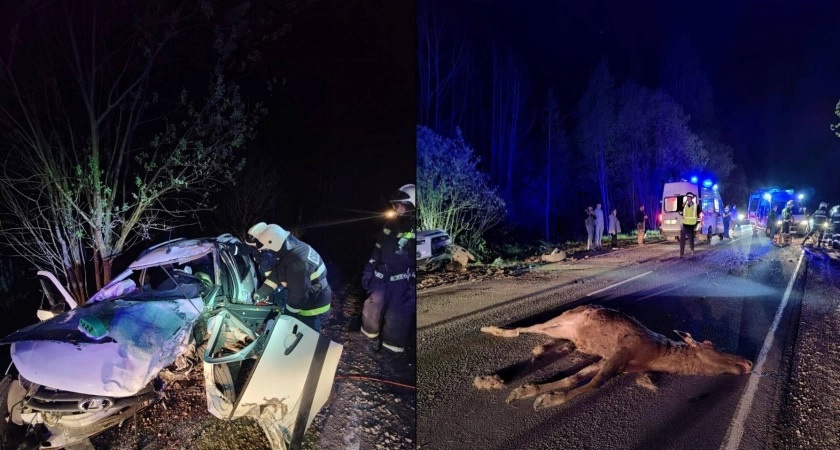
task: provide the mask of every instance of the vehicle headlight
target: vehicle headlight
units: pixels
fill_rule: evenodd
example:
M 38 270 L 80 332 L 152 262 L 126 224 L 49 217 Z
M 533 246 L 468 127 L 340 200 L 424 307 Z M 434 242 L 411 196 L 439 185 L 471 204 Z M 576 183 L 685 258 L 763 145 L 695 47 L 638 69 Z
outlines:
M 829 225 L 828 223 L 824 223 L 823 227 L 827 229 L 828 227 L 829 229 Z
M 777 221 L 776 225 L 779 226 L 783 225 L 782 224 L 782 221 L 780 220 L 778 221 Z
M 745 220 L 743 219 L 745 218 L 744 214 L 738 214 L 738 216 L 737 216 L 739 221 Z

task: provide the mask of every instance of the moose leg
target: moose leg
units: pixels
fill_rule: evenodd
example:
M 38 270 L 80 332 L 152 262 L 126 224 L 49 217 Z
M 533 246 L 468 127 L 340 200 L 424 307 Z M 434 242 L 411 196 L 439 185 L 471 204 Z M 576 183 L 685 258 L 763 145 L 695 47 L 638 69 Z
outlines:
M 532 354 L 532 361 L 550 352 L 555 354 L 557 358 L 563 358 L 567 356 L 575 350 L 574 344 L 568 341 L 562 341 L 562 344 L 556 341 L 549 344 L 539 345 L 533 348 L 531 352 Z
M 631 357 L 631 352 L 626 348 L 622 348 L 603 363 L 600 370 L 588 384 L 571 390 L 567 392 L 562 392 L 550 394 L 542 394 L 535 400 L 534 409 L 546 408 L 564 403 L 574 398 L 579 395 L 596 390 L 615 375 L 619 371 L 623 369 Z
M 532 397 L 542 393 L 548 392 L 560 389 L 567 389 L 576 385 L 582 381 L 591 379 L 600 371 L 603 360 L 585 367 L 576 373 L 557 381 L 541 384 L 527 384 L 514 389 L 506 400 L 507 403 L 519 399 Z
M 504 329 L 494 326 L 487 326 L 481 327 L 480 331 L 499 337 L 518 337 L 522 333 L 543 333 L 546 324 L 538 324 L 528 327 L 522 327 L 510 329 Z

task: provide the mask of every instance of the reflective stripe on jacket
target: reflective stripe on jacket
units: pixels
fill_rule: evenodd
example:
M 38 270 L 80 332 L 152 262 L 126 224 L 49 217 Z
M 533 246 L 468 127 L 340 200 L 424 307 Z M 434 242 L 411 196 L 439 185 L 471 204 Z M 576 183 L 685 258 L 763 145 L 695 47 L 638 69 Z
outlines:
M 275 253 L 275 263 L 266 274 L 266 280 L 258 291 L 261 296 L 266 297 L 281 285 L 285 286 L 288 290 L 288 301 L 286 305 L 286 310 L 304 316 L 312 316 L 326 313 L 330 308 L 330 299 L 325 296 L 320 295 L 322 291 L 329 288 L 326 276 L 326 268 L 319 254 L 311 247 L 293 236 L 289 236 L 280 251 Z

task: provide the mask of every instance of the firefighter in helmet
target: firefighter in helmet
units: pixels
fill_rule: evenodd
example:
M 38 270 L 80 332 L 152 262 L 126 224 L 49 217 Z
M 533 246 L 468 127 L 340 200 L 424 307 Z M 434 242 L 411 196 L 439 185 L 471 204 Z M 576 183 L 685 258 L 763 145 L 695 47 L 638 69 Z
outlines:
M 782 228 L 780 234 L 780 245 L 787 246 L 785 245 L 790 245 L 791 237 L 791 229 L 794 224 L 793 209 L 794 204 L 793 200 L 789 200 L 786 204 L 785 208 L 782 211 Z
M 826 223 L 828 223 L 828 205 L 826 202 L 822 202 L 812 216 L 813 224 L 810 230 L 806 235 L 801 244 L 803 247 L 809 238 L 816 233 L 818 233 L 818 238 L 816 247 L 820 247 L 823 239 L 826 227 Z
M 372 349 L 375 352 L 382 348 L 393 354 L 398 354 L 404 352 L 411 328 L 411 321 L 416 308 L 415 272 L 416 260 L 415 212 L 415 185 L 409 184 L 403 186 L 393 194 L 390 201 L 396 213 L 395 217 L 386 223 L 377 240 L 370 259 L 364 269 L 362 283 L 365 290 L 370 294 L 364 303 L 362 319 L 362 333 L 373 341 Z
M 315 330 L 320 332 L 322 319 L 325 318 L 330 308 L 332 293 L 326 277 L 326 267 L 320 256 L 312 247 L 295 237 L 278 225 L 261 222 L 251 227 L 248 231 L 249 239 L 261 253 L 268 252 L 274 258 L 260 258 L 264 261 L 270 261 L 270 264 L 261 264 L 261 270 L 264 270 L 265 280 L 254 295 L 255 302 L 268 302 L 269 298 L 282 286 L 286 288 L 287 296 L 283 314 L 294 317 Z

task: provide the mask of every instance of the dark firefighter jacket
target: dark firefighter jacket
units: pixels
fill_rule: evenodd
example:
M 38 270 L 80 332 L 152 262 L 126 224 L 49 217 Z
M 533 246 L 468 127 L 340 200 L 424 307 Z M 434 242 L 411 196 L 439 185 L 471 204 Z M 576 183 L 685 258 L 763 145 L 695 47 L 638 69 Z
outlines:
M 827 210 L 822 208 L 818 208 L 814 213 L 812 217 L 814 222 L 814 226 L 822 226 L 826 223 L 827 219 Z
M 374 277 L 380 280 L 395 281 L 412 277 L 414 268 L 416 264 L 416 237 L 414 228 L 415 222 L 414 216 L 401 216 L 387 222 L 379 236 L 370 259 L 365 268 L 365 274 L 372 273 Z
M 330 309 L 330 297 L 319 295 L 324 289 L 328 289 L 326 274 L 326 268 L 319 254 L 307 244 L 290 235 L 285 241 L 280 251 L 274 253 L 275 259 L 274 263 L 265 273 L 265 281 L 258 290 L 260 297 L 267 297 L 282 284 L 288 289 L 287 311 L 302 316 L 313 316 L 325 313 Z

